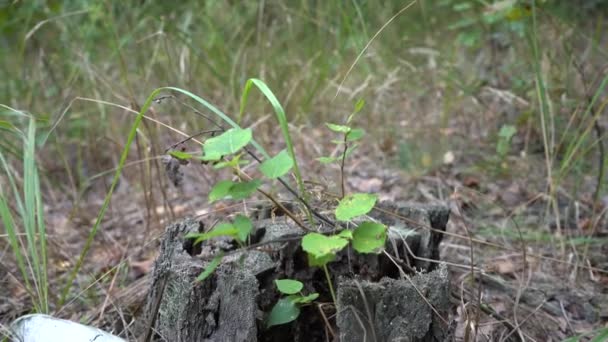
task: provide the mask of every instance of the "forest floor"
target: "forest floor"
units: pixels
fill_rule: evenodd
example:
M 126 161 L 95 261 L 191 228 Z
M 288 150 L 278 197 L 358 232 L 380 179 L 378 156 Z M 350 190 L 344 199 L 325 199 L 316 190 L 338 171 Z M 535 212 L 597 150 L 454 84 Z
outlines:
M 466 155 L 467 146 L 453 146 L 454 152 L 448 150 L 442 163 L 415 177 L 396 166 L 396 147 L 389 141 L 367 143 L 355 151 L 345 169 L 347 192 L 377 192 L 381 201 L 439 203 L 450 206 L 452 213 L 442 245 L 441 258 L 450 266 L 453 288 L 462 300 L 454 309 L 454 319 L 458 322 L 457 337 L 463 339 L 467 329 L 476 327 L 479 340 L 502 340 L 509 337 L 540 341 L 558 341 L 605 326 L 608 319 L 608 228 L 605 220 L 595 223 L 590 199 L 594 190 L 591 186 L 575 200 L 564 189 L 558 194 L 561 216 L 556 219 L 546 198 L 542 155 L 512 156 L 501 162 L 509 164 L 510 172 L 506 174 L 487 172 L 487 166 L 474 155 Z M 235 212 L 250 212 L 263 201 L 252 200 L 207 204 L 207 195 L 212 184 L 228 175 L 213 171 L 209 165 L 191 164 L 183 166 L 184 179 L 178 187 L 172 184 L 158 159 L 158 164 L 147 176 L 148 194 L 127 180 L 143 176 L 137 166 L 127 167 L 89 255 L 76 281 L 81 291 L 56 314 L 63 317 L 115 330 L 118 325 L 129 329 L 133 315 L 141 308 L 165 226 L 174 221 L 187 216 L 210 222 Z M 105 195 L 106 185 L 102 176 L 91 185 L 76 208 L 65 193 L 51 191 L 46 213 L 49 229 L 51 294 L 57 293 L 75 257 L 80 251 Z M 294 136 L 298 156 L 304 161 L 301 166 L 311 191 L 318 194 L 338 189 L 339 167 L 322 165 L 313 159 L 330 151 L 331 146 L 318 142 L 331 140 L 331 132 L 319 128 L 296 127 Z M 10 276 L 2 291 L 1 320 L 6 323 L 29 310 L 28 295 L 18 282 L 11 282 Z M 496 315 L 492 318 L 487 311 L 478 317 L 475 309 L 479 300 Z M 471 265 L 475 266 L 475 282 L 471 282 Z M 278 129 L 270 127 L 269 136 L 279 134 Z M 595 210 L 601 213 L 608 206 L 607 202 Z M 281 193 L 275 184 L 267 189 Z M 129 337 L 128 331 L 113 331 Z

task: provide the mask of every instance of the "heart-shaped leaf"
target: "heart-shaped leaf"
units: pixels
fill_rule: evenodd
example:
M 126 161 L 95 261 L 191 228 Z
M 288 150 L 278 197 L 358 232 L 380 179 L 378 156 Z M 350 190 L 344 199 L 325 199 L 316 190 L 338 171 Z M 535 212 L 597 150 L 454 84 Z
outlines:
M 235 219 L 233 224 L 237 231 L 237 235 L 238 239 L 242 242 L 246 241 L 252 229 L 252 224 L 251 220 L 247 217 L 242 215 L 237 215 Z
M 228 194 L 232 199 L 237 200 L 243 199 L 249 197 L 252 193 L 256 191 L 261 184 L 261 180 L 251 180 L 253 181 L 235 183 L 229 190 Z
M 365 135 L 365 131 L 363 129 L 359 128 L 355 128 L 348 132 L 347 135 L 347 142 L 349 142 L 357 140 L 361 138 Z
M 309 258 L 309 264 L 312 266 L 322 266 L 333 260 L 335 254 L 348 245 L 348 240 L 338 235 L 331 236 L 327 236 L 317 233 L 309 233 L 304 236 L 301 244 L 304 251 L 308 252 Z
M 299 316 L 300 312 L 300 307 L 289 298 L 282 298 L 274 305 L 269 315 L 267 322 L 267 327 L 284 324 L 294 321 Z
M 265 161 L 261 164 L 259 168 L 262 173 L 267 177 L 273 179 L 280 177 L 286 174 L 293 167 L 294 163 L 292 159 L 286 150 L 283 150 L 271 159 Z
M 222 156 L 233 154 L 248 144 L 252 139 L 252 131 L 249 127 L 248 129 L 232 128 L 218 136 L 206 140 L 203 146 L 204 153 L 203 160 L 208 161 L 215 161 L 221 159 Z
M 367 222 L 367 221 L 360 224 L 354 231 L 352 243 L 355 250 L 360 253 L 379 253 L 384 247 L 387 234 L 386 233 L 387 230 L 385 225 L 373 222 Z
M 209 200 L 209 203 L 212 203 L 220 199 L 227 197 L 229 193 L 230 189 L 235 183 L 229 180 L 223 180 L 218 182 L 212 187 L 212 188 L 208 196 Z
M 350 220 L 355 217 L 367 214 L 374 206 L 378 197 L 374 194 L 358 193 L 347 196 L 340 201 L 338 206 L 335 211 L 336 218 L 342 221 L 346 221 Z
M 276 279 L 275 283 L 278 289 L 281 293 L 289 295 L 298 293 L 303 289 L 303 285 L 300 281 L 289 279 Z

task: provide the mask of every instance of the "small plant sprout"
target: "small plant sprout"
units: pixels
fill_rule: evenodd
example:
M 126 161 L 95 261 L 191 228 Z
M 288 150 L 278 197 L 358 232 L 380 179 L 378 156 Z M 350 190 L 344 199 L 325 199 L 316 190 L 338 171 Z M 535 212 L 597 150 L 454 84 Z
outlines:
M 510 150 L 510 146 L 512 137 L 514 136 L 517 131 L 516 127 L 512 125 L 503 125 L 500 130 L 498 134 L 498 139 L 496 147 L 496 151 L 499 158 L 502 160 L 506 157 Z
M 327 236 L 317 233 L 308 233 L 302 240 L 302 249 L 308 253 L 309 266 L 315 266 L 322 267 L 325 273 L 332 299 L 336 304 L 336 298 L 327 264 L 335 260 L 336 254 L 346 247 L 351 240 L 353 247 L 358 253 L 379 253 L 384 246 L 386 238 L 386 226 L 378 223 L 366 221 L 358 225 L 354 232 L 347 230 L 343 230 L 338 234 L 331 236 Z M 359 193 L 347 196 L 341 200 L 336 209 L 336 217 L 342 221 L 347 221 L 357 217 L 365 215 L 373 209 L 377 199 L 376 195 Z
M 336 157 L 320 157 L 316 159 L 322 163 L 330 163 L 340 161 L 341 198 L 345 197 L 345 189 L 344 166 L 346 157 L 354 151 L 357 145 L 352 142 L 359 140 L 365 135 L 365 131 L 360 128 L 352 128 L 350 125 L 356 114 L 359 113 L 365 104 L 364 100 L 360 99 L 355 105 L 354 111 L 348 117 L 345 124 L 341 125 L 332 123 L 326 123 L 327 127 L 334 132 L 342 134 L 342 140 L 332 140 L 333 143 L 337 145 L 343 145 L 342 153 Z M 350 143 L 353 143 L 351 147 Z
M 314 293 L 304 296 L 301 292 L 303 288 L 303 284 L 299 281 L 290 279 L 283 279 L 281 280 L 275 280 L 275 284 L 280 292 L 287 296 L 278 300 L 271 310 L 266 323 L 267 327 L 284 324 L 294 321 L 300 315 L 300 307 L 310 303 L 319 297 L 319 293 Z

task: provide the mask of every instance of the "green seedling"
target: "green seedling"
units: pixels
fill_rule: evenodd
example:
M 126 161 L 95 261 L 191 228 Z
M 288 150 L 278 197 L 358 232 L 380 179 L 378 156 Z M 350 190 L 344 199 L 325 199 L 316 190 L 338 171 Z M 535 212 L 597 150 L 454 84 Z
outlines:
M 512 137 L 516 134 L 517 130 L 515 126 L 511 125 L 503 125 L 500 130 L 498 134 L 498 140 L 496 148 L 497 155 L 501 160 L 505 158 L 510 151 L 510 146 Z
M 364 100 L 360 99 L 355 105 L 354 111 L 349 116 L 344 125 L 329 123 L 324 124 L 334 132 L 342 134 L 342 140 L 331 140 L 334 144 L 339 145 L 344 144 L 342 152 L 338 157 L 326 156 L 317 158 L 318 161 L 324 164 L 336 162 L 340 162 L 341 193 L 341 198 L 345 197 L 345 188 L 344 169 L 345 159 L 356 149 L 357 145 L 355 144 L 349 145 L 352 143 L 360 139 L 365 135 L 365 131 L 360 128 L 352 128 L 350 125 L 356 114 L 359 113 L 365 104 Z
M 267 327 L 271 327 L 277 325 L 285 324 L 296 320 L 300 313 L 300 307 L 310 303 L 319 297 L 319 293 L 313 293 L 305 296 L 301 292 L 303 288 L 303 285 L 300 281 L 288 279 L 284 279 L 275 281 L 278 291 L 287 296 L 278 300 L 271 310 L 266 323 Z

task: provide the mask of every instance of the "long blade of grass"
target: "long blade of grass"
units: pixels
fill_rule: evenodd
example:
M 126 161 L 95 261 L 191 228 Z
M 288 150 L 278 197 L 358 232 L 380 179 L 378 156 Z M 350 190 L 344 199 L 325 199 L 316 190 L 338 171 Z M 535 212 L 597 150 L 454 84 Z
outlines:
M 294 163 L 294 172 L 300 193 L 300 194 L 306 198 L 304 186 L 297 160 L 295 154 L 293 143 L 289 132 L 287 119 L 283 108 L 274 94 L 264 82 L 258 79 L 250 78 L 246 83 L 241 99 L 239 119 L 242 118 L 251 88 L 254 84 L 269 101 L 273 107 L 287 146 L 287 149 Z
M 11 248 L 16 259 L 17 265 L 25 282 L 25 287 L 29 294 L 34 298 L 32 289 L 25 264 L 22 247 L 20 241 L 17 236 L 17 227 L 14 219 L 1 188 L 0 189 L 0 218 L 1 218 L 5 228 Z M 3 158 L 1 154 L 0 153 L 0 158 Z
M 38 301 L 37 306 L 37 311 L 44 312 L 45 305 L 41 302 L 43 289 L 47 285 L 42 282 L 45 277 L 41 274 L 47 270 L 42 268 L 42 264 L 36 240 L 40 237 L 37 237 L 36 218 L 37 211 L 36 206 L 36 192 L 40 190 L 36 188 L 36 183 L 35 144 L 36 125 L 35 118 L 31 117 L 24 143 L 23 172 L 24 172 L 23 197 L 25 205 L 25 213 L 23 219 L 26 234 L 28 254 L 31 258 L 32 264 L 36 296 Z
M 562 173 L 568 168 L 571 163 L 573 158 L 579 155 L 579 151 L 582 145 L 593 128 L 593 124 L 603 112 L 602 110 L 598 110 L 593 116 L 583 132 L 569 145 L 566 151 L 564 160 L 562 163 L 560 171 Z M 600 85 L 594 95 L 592 99 L 582 116 L 583 118 L 588 117 L 590 113 L 593 109 L 596 102 L 603 93 L 605 88 L 608 84 L 608 74 L 603 79 Z
M 39 177 L 37 170 L 35 168 L 34 178 L 35 198 L 37 221 L 39 249 L 41 264 L 41 277 L 40 281 L 41 287 L 41 295 L 40 299 L 43 313 L 49 313 L 48 282 L 47 253 L 47 245 L 46 228 L 44 218 L 44 210 L 40 188 Z

